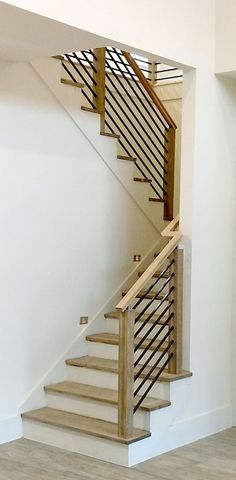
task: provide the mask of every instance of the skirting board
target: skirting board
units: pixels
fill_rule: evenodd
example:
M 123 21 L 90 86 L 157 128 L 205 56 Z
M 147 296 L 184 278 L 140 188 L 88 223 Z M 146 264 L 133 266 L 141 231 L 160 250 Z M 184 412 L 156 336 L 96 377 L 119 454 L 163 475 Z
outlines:
M 16 416 L 5 419 L 0 420 L 0 444 L 6 443 L 17 439 L 22 437 L 22 423 L 20 415 L 16 415 Z
M 212 411 L 195 416 L 173 424 L 165 427 L 163 436 L 158 435 L 158 427 L 151 424 L 152 436 L 139 443 L 130 445 L 129 452 L 129 466 L 135 465 L 139 463 L 159 455 L 196 441 L 228 428 L 232 427 L 232 409 L 230 405 Z

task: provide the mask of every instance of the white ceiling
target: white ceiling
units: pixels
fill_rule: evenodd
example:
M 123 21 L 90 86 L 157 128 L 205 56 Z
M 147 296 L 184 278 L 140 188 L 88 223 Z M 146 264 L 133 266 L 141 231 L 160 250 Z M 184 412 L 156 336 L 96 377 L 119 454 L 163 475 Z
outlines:
M 103 38 L 50 19 L 0 2 L 0 60 L 12 62 L 19 62 L 32 60 L 34 58 L 49 56 L 96 46 L 101 47 L 106 45 L 107 41 Z

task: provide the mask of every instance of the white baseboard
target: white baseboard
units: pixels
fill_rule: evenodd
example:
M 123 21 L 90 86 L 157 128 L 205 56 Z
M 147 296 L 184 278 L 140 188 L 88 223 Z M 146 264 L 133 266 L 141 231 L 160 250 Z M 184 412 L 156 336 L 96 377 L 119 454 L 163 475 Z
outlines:
M 16 416 L 0 420 L 0 444 L 6 443 L 17 439 L 22 437 L 22 422 L 20 416 L 21 415 L 16 415 Z
M 129 467 L 159 455 L 196 441 L 216 433 L 232 426 L 232 409 L 230 405 L 224 407 L 189 418 L 180 421 L 172 424 L 168 425 L 168 420 L 165 412 L 163 410 L 163 418 L 161 418 L 160 411 L 158 416 L 151 425 L 152 436 L 151 437 L 130 446 L 129 455 Z

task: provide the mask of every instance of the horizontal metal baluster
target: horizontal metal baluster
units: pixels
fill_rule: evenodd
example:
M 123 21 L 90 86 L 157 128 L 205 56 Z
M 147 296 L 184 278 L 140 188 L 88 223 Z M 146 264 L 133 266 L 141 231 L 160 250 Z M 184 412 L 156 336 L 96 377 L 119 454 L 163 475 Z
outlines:
M 140 82 L 136 80 L 135 85 L 137 88 L 141 93 L 148 103 L 153 112 L 158 118 L 161 123 L 162 123 L 163 127 L 167 130 L 169 129 L 169 125 L 166 123 L 164 121 L 160 115 L 158 109 L 153 106 L 152 102 L 150 102 L 150 99 L 147 94 L 145 90 L 140 86 Z M 128 63 L 124 63 L 124 64 L 127 68 L 128 66 L 131 68 Z M 113 50 L 115 50 L 114 47 Z M 119 55 L 119 53 L 116 54 Z M 128 67 L 127 70 L 128 72 Z M 136 97 L 139 98 L 141 97 Z
M 116 128 L 122 135 L 125 140 L 132 149 L 136 158 L 139 160 L 148 172 L 153 181 L 155 182 L 163 193 L 164 194 L 166 194 L 166 192 L 163 187 L 154 175 L 147 165 L 139 155 L 138 153 L 132 145 L 128 138 L 127 137 L 124 132 L 119 126 L 116 122 L 113 117 L 107 109 L 105 109 L 105 111 L 108 117 L 109 117 L 116 127 Z M 147 176 L 145 174 L 145 178 L 148 180 Z M 116 115 L 118 116 L 117 113 L 116 111 Z M 153 189 L 155 191 L 154 186 Z M 150 184 L 151 186 L 153 185 L 151 184 Z
M 127 156 L 132 157 L 132 155 L 120 138 L 119 137 L 118 141 L 121 146 L 124 150 L 126 152 Z M 145 172 L 142 169 L 136 160 L 135 159 L 134 163 L 137 168 L 143 176 L 145 178 L 148 180 L 148 177 L 147 177 Z M 153 185 L 151 182 L 150 186 L 151 188 L 160 199 L 163 200 L 163 198 Z M 108 120 L 105 120 L 105 124 L 111 132 L 111 133 L 115 134 L 115 132 L 113 128 L 111 127 L 107 121 Z M 135 151 L 135 154 L 137 158 L 144 166 L 146 169 L 146 165 L 145 164 L 139 156 L 138 156 Z M 134 151 L 133 147 L 129 141 L 127 140 L 129 139 L 126 140 L 130 147 L 131 147 L 132 151 Z M 165 190 L 162 189 L 161 189 L 165 195 Z M 117 126 L 116 121 L 115 123 L 113 118 L 112 120 Z
M 84 52 L 89 53 L 97 62 L 97 58 L 93 50 L 91 49 L 87 50 L 84 50 Z
M 118 141 L 122 147 L 129 157 L 131 157 L 132 156 L 126 147 L 121 140 L 122 139 L 118 139 Z M 148 179 L 145 172 L 143 171 L 136 161 L 134 162 L 136 166 L 143 176 L 145 178 L 148 180 Z M 105 120 L 105 124 L 111 132 L 111 133 L 115 134 L 115 132 L 114 130 L 107 121 L 108 120 Z M 159 196 L 161 200 L 162 198 L 160 195 L 153 186 L 154 185 L 150 184 L 151 187 L 158 196 Z M 116 127 L 120 132 L 118 125 Z M 115 124 L 116 126 L 116 123 Z M 128 143 L 128 140 L 127 141 Z M 141 159 L 140 160 L 141 162 Z M 144 165 L 145 167 L 145 164 Z
M 121 74 L 125 77 L 130 87 L 134 93 L 136 98 L 139 100 L 142 106 L 145 110 L 146 112 L 152 120 L 154 122 L 155 126 L 163 137 L 164 141 L 168 143 L 168 139 L 162 131 L 159 125 L 158 125 L 145 104 L 142 99 L 138 96 L 133 84 L 134 81 L 133 78 L 131 80 L 125 76 L 125 72 L 120 69 L 119 70 Z M 157 116 L 159 120 L 163 125 L 165 129 L 169 129 L 163 123 L 158 113 L 157 115 L 157 110 L 155 110 L 151 102 L 150 101 L 149 97 L 147 97 L 145 92 L 143 92 L 137 80 L 136 79 L 135 84 L 138 87 L 151 109 Z M 127 72 L 127 74 L 131 74 L 130 73 L 128 69 L 128 64 L 123 63 L 123 64 L 126 68 Z M 111 61 L 115 62 L 115 60 L 111 59 Z M 155 130 L 152 130 L 154 133 L 155 134 Z M 110 67 L 110 68 L 112 72 L 112 68 Z
M 88 68 L 85 67 L 81 61 L 81 60 L 77 55 L 75 52 L 74 55 L 76 59 L 80 65 L 84 70 L 93 84 L 94 85 L 95 85 L 96 87 L 97 83 L 94 79 L 90 72 L 89 72 Z M 90 84 L 86 83 L 88 87 L 88 85 Z
M 75 84 L 78 83 L 74 76 L 73 75 L 64 63 L 62 61 L 62 65 L 63 67 L 66 71 L 70 77 L 75 83 Z M 95 105 L 94 104 L 90 99 L 84 90 L 82 88 L 82 93 L 86 99 L 92 107 L 92 108 L 96 109 Z
M 151 131 L 165 151 L 167 154 L 168 152 L 168 150 L 165 144 L 166 143 L 162 143 L 162 139 L 161 141 L 154 129 L 149 122 L 148 126 Z M 147 119 L 142 111 L 136 103 L 134 103 L 135 106 L 140 115 L 146 123 L 148 122 Z M 136 97 L 136 93 L 133 87 L 129 83 L 129 87 L 131 87 Z M 143 105 L 143 107 L 148 114 L 148 111 L 145 105 Z M 164 156 L 164 160 L 167 164 L 167 160 Z M 165 141 L 167 140 L 167 136 L 166 139 L 164 136 L 163 140 Z M 160 132 L 162 131 L 159 128 Z M 122 86 L 123 88 L 123 83 Z
M 164 154 L 160 150 L 146 130 L 144 126 L 135 114 L 128 102 L 126 101 L 124 96 L 119 90 L 111 78 L 111 77 L 106 71 L 106 77 L 110 82 L 114 89 L 122 99 L 123 102 L 138 124 L 145 133 L 149 140 L 162 158 L 166 163 L 166 158 Z M 144 115 L 143 115 L 133 99 L 129 94 L 129 93 L 118 77 L 116 78 L 123 89 L 127 96 L 132 102 L 135 107 L 139 112 L 149 128 L 148 122 Z M 165 167 L 161 164 L 159 160 L 153 152 L 147 142 L 143 138 L 143 142 L 152 154 L 162 169 L 166 172 Z M 121 107 L 119 103 L 112 92 L 106 84 L 107 90 L 112 97 L 115 102 Z M 130 123 L 138 134 L 141 135 L 137 128 L 129 118 Z M 154 132 L 155 137 L 160 141 L 156 133 Z M 127 117 L 127 113 L 123 110 L 124 115 Z M 161 144 L 163 148 L 165 147 Z
M 155 294 L 148 304 L 148 307 L 157 299 L 160 294 L 169 283 L 172 278 L 173 278 L 174 274 L 174 272 L 163 285 Z M 133 309 L 135 310 L 140 303 L 144 300 L 146 299 L 146 294 L 150 292 L 150 290 L 149 289 L 146 293 L 145 291 L 145 295 L 142 296 L 134 306 Z
M 167 183 L 164 177 L 159 171 L 158 169 L 153 162 L 150 157 L 145 151 L 141 144 L 138 142 L 133 133 L 125 122 L 115 109 L 114 106 L 109 100 L 106 95 L 106 100 L 107 102 L 114 111 L 125 127 L 125 129 L 129 132 L 130 136 L 134 139 L 136 143 L 139 147 L 142 152 L 146 157 L 153 167 L 156 172 L 161 178 L 166 185 Z M 111 96 L 122 112 L 134 129 L 139 136 L 141 134 L 140 133 L 137 128 L 133 123 L 131 119 L 127 117 L 127 114 L 123 108 L 109 88 L 110 87 L 106 86 L 106 89 Z M 166 173 L 167 173 L 167 171 L 163 165 L 160 162 L 153 152 L 150 147 L 144 139 L 143 137 L 142 140 L 162 170 Z M 123 98 L 122 94 L 118 91 L 117 92 L 123 100 Z M 128 109 L 131 112 L 130 106 Z
M 159 110 L 155 109 L 146 92 L 140 85 L 140 83 L 136 75 L 133 71 L 131 66 L 129 64 L 125 58 L 125 62 L 123 61 L 121 62 L 122 64 L 125 68 L 125 70 L 121 70 L 118 65 L 117 65 L 119 70 L 122 75 L 124 75 L 130 86 L 134 92 L 136 97 L 137 98 L 141 101 L 142 99 L 137 95 L 137 91 L 135 90 L 133 85 L 135 85 L 151 108 L 153 112 L 158 118 L 161 123 L 162 123 L 164 128 L 168 128 L 168 125 L 163 124 L 163 121 L 159 114 Z M 110 58 L 107 57 L 110 61 L 116 64 L 118 62 L 116 61 L 111 53 L 119 55 L 119 57 L 124 54 L 117 53 L 116 54 L 115 49 L 112 49 L 115 51 L 109 51 Z M 155 120 L 151 114 L 151 112 L 147 110 L 147 112 L 157 128 L 159 129 L 161 134 L 165 136 L 162 131 L 161 131 L 159 126 L 155 121 Z M 145 108 L 145 104 L 143 104 L 144 109 Z
M 150 369 L 146 376 L 136 389 L 134 393 L 134 396 L 136 396 L 138 392 L 142 387 L 148 379 L 152 373 L 164 357 L 173 344 L 175 340 L 172 340 L 163 351 L 156 361 L 151 367 L 150 365 Z M 171 333 L 175 327 L 171 327 L 163 339 L 159 342 L 158 349 L 152 352 L 152 353 L 146 361 L 141 367 L 137 373 L 135 373 L 134 380 L 135 381 L 138 379 L 143 371 L 148 365 L 151 359 L 159 352 L 160 354 L 159 349 L 166 340 Z
M 131 153 L 129 151 L 124 144 L 120 138 L 119 137 L 118 142 L 126 153 L 128 157 L 132 157 Z M 134 163 L 137 168 L 144 177 L 145 178 L 148 180 L 147 176 L 146 175 L 138 163 L 136 159 L 134 162 Z M 160 193 L 156 190 L 152 183 L 151 182 L 150 187 L 156 194 L 160 200 L 164 200 Z M 116 133 L 114 131 L 114 129 L 112 133 Z M 109 128 L 112 130 L 110 126 Z M 138 157 L 137 158 L 138 160 Z
M 82 93 L 83 95 L 92 107 L 95 111 L 96 110 L 96 106 L 88 96 L 84 90 L 82 88 Z
M 90 85 L 87 80 L 82 73 L 81 70 L 78 69 L 75 63 L 76 62 L 73 62 L 69 57 L 69 61 L 70 63 L 73 67 L 77 73 L 82 79 L 83 81 L 90 91 L 95 97 L 97 96 L 96 93 L 95 93 Z M 96 82 L 95 83 L 96 85 Z
M 155 295 L 151 300 L 152 302 L 154 297 L 154 300 L 158 299 L 159 294 L 160 294 L 169 283 L 173 277 L 174 275 L 174 273 L 171 274 L 171 275 L 164 284 L 161 288 Z M 135 309 L 139 306 L 142 301 L 146 299 L 146 295 L 152 290 L 153 286 L 153 284 L 146 292 L 145 290 L 145 294 L 141 296 L 134 306 L 133 305 L 133 309 Z M 150 304 L 149 305 L 150 307 Z
M 95 73 L 97 73 L 97 69 L 95 67 L 93 63 L 93 60 L 89 60 L 87 57 L 86 53 L 83 51 L 81 51 L 81 52 L 84 57 L 86 62 L 87 61 L 89 63 L 90 67 L 94 72 Z M 83 60 L 82 58 L 81 60 Z
M 83 63 L 83 67 L 88 68 L 93 68 L 91 67 L 93 60 L 89 59 L 84 52 L 85 51 L 80 51 L 79 54 L 80 52 L 83 56 L 84 57 L 79 56 L 79 58 Z M 66 55 L 73 59 L 74 62 L 75 56 L 74 54 L 73 54 L 68 54 Z M 87 64 L 89 65 L 84 65 Z
M 151 64 L 153 63 L 146 60 L 142 59 L 138 59 L 134 56 L 136 55 L 132 55 L 133 57 L 136 61 L 144 63 L 148 65 L 153 65 Z M 124 56 L 122 52 L 119 49 L 119 54 L 120 56 Z M 106 47 L 106 50 L 109 51 L 114 51 L 111 49 L 109 49 L 109 47 Z M 119 63 L 124 63 L 120 61 L 119 61 Z M 117 48 L 116 50 L 118 50 Z
M 137 322 L 151 305 L 156 299 L 156 296 L 152 298 L 149 303 L 146 304 L 146 305 L 136 318 L 136 322 Z M 158 305 L 155 310 L 155 313 L 162 305 L 167 299 L 170 294 L 174 289 L 174 287 L 170 287 L 172 288 L 166 294 Z M 159 295 L 159 292 L 158 293 Z
M 166 72 L 170 72 L 176 70 L 178 70 L 178 68 L 170 68 L 172 69 L 168 69 L 158 70 L 156 71 L 155 74 L 160 73 Z
M 159 329 L 156 333 L 150 340 L 150 341 L 146 347 L 142 349 L 142 351 L 139 356 L 134 363 L 134 365 L 136 368 L 140 361 L 143 357 L 148 351 L 154 342 L 156 341 L 160 334 L 168 324 L 173 316 L 175 314 L 171 313 L 168 318 L 165 322 Z M 150 355 L 147 360 L 148 364 L 152 358 L 158 353 L 161 347 L 166 340 L 170 335 L 170 330 L 172 331 L 175 327 L 171 327 L 165 335 L 160 341 L 157 347 Z M 137 348 L 141 348 L 140 347 L 145 339 L 146 338 L 142 338 L 142 341 L 139 342 L 139 347 Z M 137 352 L 137 349 L 135 345 L 135 352 Z
M 170 304 L 165 307 L 165 308 L 158 317 L 156 321 L 154 323 L 153 321 L 153 326 L 156 327 L 169 309 L 170 309 L 171 306 L 173 306 L 174 300 L 171 300 Z M 139 329 L 135 332 L 135 337 L 138 337 L 140 333 L 143 329 L 149 322 L 149 321 L 156 312 L 156 310 L 155 308 L 153 312 L 151 312 L 151 313 L 143 323 L 142 321 L 142 324 Z
M 135 363 L 135 365 L 136 367 L 141 359 L 150 348 L 155 341 L 159 336 L 161 332 L 165 329 L 171 319 L 174 315 L 174 313 L 172 312 L 167 319 L 155 334 L 150 340 L 146 347 L 142 349 L 142 351 L 140 355 L 136 360 Z M 150 333 L 150 331 L 149 331 L 142 337 L 140 341 L 135 347 L 134 351 L 137 352 L 138 348 L 139 350 L 140 348 L 143 343 L 148 337 L 148 336 Z M 152 325 L 151 329 L 149 330 L 153 330 L 154 327 L 155 329 L 155 325 Z
M 62 60 L 62 66 L 64 69 L 68 74 L 73 81 L 74 83 L 78 83 L 76 79 L 73 75 L 70 70 Z
M 148 294 L 162 278 L 163 276 L 171 266 L 174 262 L 174 259 L 163 271 L 160 275 L 148 289 L 149 290 L 145 291 L 145 294 Z M 141 297 L 133 307 L 133 309 L 136 309 L 140 303 L 141 303 L 144 298 L 145 300 L 145 295 L 142 297 Z M 173 275 L 172 273 L 172 276 L 168 277 L 168 279 L 166 283 L 166 285 L 168 284 Z
M 130 129 L 123 119 L 114 107 L 114 106 L 106 96 L 106 100 L 109 105 L 115 113 L 131 136 L 142 152 L 145 155 L 149 162 L 151 164 L 155 171 L 163 181 L 166 185 L 167 183 L 164 177 L 159 171 L 158 169 L 150 158 L 150 156 L 146 153 L 144 149 L 137 139 L 135 138 L 134 134 Z M 137 133 L 139 135 L 141 134 L 140 133 L 133 123 L 131 119 L 129 118 L 128 117 L 125 111 L 116 98 L 107 86 L 106 87 L 107 90 L 126 118 L 128 118 L 128 121 L 132 126 Z M 147 143 L 143 138 L 142 140 L 149 150 L 161 168 L 166 174 L 168 172 L 167 171 L 162 165 L 157 158 L 153 153 L 151 149 Z M 122 97 L 122 94 L 119 95 Z
M 162 81 L 172 79 L 178 78 L 182 78 L 182 75 L 178 75 L 180 76 L 173 76 L 161 78 L 158 79 L 158 81 Z
M 113 117 L 107 109 L 105 109 L 105 111 L 107 115 L 111 120 L 114 124 L 119 132 L 121 133 L 125 140 L 134 152 L 137 159 L 139 159 L 152 178 L 158 185 L 161 191 L 165 194 L 166 194 L 166 191 L 156 178 L 153 173 L 139 155 L 127 137 L 124 132 L 114 119 Z M 146 175 L 145 178 L 147 179 Z
M 169 126 L 169 125 L 165 119 L 156 107 L 155 108 L 152 102 L 151 102 L 148 94 L 144 88 L 139 80 L 139 78 L 135 83 L 140 92 L 142 92 L 142 94 L 146 100 L 150 105 L 152 108 L 152 110 L 159 119 L 162 124 L 164 128 L 168 130 Z M 128 62 L 123 64 L 134 72 L 128 61 L 128 60 L 124 59 Z M 113 49 L 114 50 L 115 50 L 114 46 Z
M 127 108 L 131 113 L 137 122 L 140 126 L 145 132 L 150 141 L 156 149 L 164 161 L 165 162 L 167 162 L 166 158 L 159 148 L 145 129 L 143 125 L 134 112 L 131 108 L 129 104 L 125 99 L 123 94 L 119 90 L 113 81 L 109 72 L 106 72 L 106 76 L 110 82 L 116 92 L 119 94 Z M 155 137 L 166 152 L 168 154 L 168 150 L 159 138 L 157 134 L 148 122 L 146 117 L 145 117 L 140 109 L 132 97 L 129 93 L 124 85 L 125 84 L 121 82 L 119 77 L 115 75 L 116 79 L 123 89 L 128 98 L 131 100 L 136 109 L 144 120 L 152 132 Z M 107 89 L 111 95 L 113 94 L 107 85 L 106 86 Z M 161 163 L 161 166 L 164 170 L 164 168 Z
M 169 363 L 173 356 L 173 353 L 171 353 L 166 360 L 155 377 L 150 383 L 150 384 L 144 393 L 134 407 L 134 414 L 139 407 L 153 386 L 157 381 L 160 376 L 165 369 L 166 367 Z

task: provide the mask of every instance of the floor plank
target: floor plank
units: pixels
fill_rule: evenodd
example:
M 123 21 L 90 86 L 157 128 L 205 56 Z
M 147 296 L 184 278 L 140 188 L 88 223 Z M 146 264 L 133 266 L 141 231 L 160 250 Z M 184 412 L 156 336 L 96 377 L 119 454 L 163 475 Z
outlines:
M 236 429 L 232 428 L 217 434 L 142 463 L 132 468 L 121 467 L 81 455 L 76 454 L 28 440 L 22 439 L 0 446 L 0 480 L 103 480 L 157 480 L 236 480 Z

